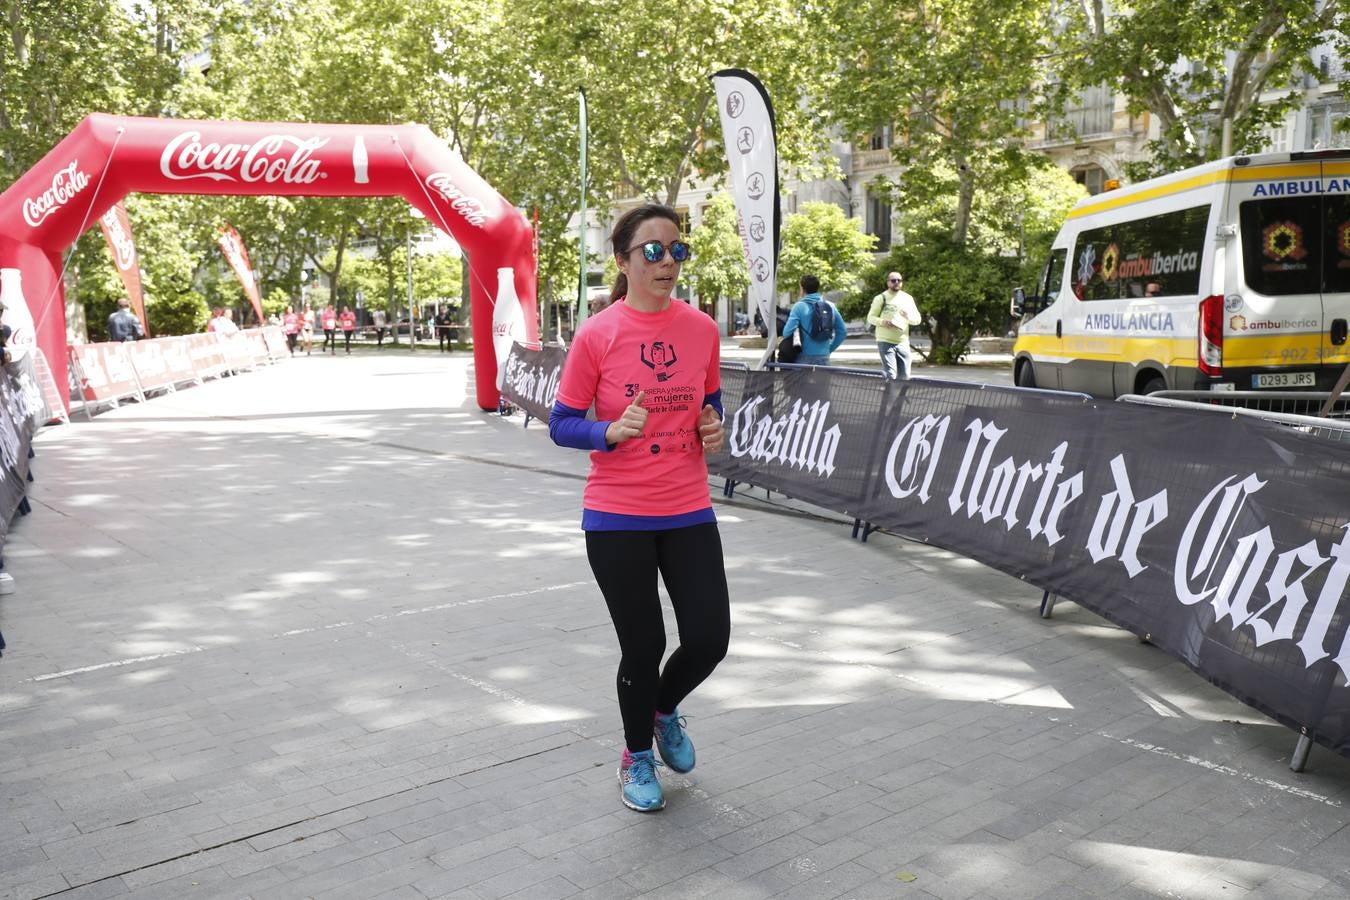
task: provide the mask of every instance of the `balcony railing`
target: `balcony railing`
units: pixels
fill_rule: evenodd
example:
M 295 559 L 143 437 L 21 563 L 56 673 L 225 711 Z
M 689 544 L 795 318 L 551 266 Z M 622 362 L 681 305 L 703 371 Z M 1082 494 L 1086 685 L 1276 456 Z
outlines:
M 881 149 L 877 150 L 854 150 L 852 168 L 854 173 L 883 169 L 894 165 L 894 159 L 890 149 Z

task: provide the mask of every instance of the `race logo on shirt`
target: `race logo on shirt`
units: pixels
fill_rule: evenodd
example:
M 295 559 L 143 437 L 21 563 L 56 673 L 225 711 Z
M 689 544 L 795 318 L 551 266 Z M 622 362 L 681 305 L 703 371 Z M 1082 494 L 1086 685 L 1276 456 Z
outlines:
M 640 345 L 640 358 L 642 363 L 654 372 L 659 383 L 664 383 L 675 377 L 678 373 L 670 369 L 678 361 L 674 345 L 658 339 L 649 346 L 645 343 Z

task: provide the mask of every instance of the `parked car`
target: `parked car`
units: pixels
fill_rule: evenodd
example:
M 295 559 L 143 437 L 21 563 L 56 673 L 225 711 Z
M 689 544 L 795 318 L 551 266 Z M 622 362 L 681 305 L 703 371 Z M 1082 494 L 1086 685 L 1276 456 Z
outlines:
M 397 327 L 397 334 L 406 336 L 409 332 L 409 320 L 406 316 L 398 320 Z M 419 340 L 428 337 L 427 330 L 423 322 L 417 322 L 417 336 Z

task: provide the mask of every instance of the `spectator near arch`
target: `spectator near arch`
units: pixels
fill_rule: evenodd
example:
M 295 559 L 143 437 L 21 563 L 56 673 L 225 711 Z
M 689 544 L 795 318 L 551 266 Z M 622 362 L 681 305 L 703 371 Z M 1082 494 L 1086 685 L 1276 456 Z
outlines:
M 118 117 L 94 113 L 0 196 L 0 269 L 19 270 L 23 294 L 34 318 L 37 345 L 45 352 L 58 384 L 66 383 L 66 328 L 61 256 L 69 245 L 127 193 L 314 196 L 402 196 L 433 223 L 452 235 L 468 254 L 478 404 L 485 409 L 496 409 L 498 395 L 492 333 L 493 308 L 501 269 L 511 268 L 529 340 L 537 340 L 536 278 L 531 229 L 526 219 L 425 126 L 234 122 Z

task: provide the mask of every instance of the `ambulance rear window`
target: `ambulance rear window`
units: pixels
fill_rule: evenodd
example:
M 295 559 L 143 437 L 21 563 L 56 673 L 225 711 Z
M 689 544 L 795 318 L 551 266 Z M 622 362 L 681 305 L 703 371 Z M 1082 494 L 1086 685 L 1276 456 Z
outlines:
M 1329 195 L 1324 198 L 1325 211 L 1324 243 L 1326 247 L 1324 267 L 1325 292 L 1350 293 L 1350 194 Z
M 1304 196 L 1244 201 L 1240 207 L 1240 220 L 1243 266 L 1247 285 L 1261 294 L 1276 296 L 1320 293 L 1321 289 L 1323 243 L 1322 204 L 1318 198 Z

